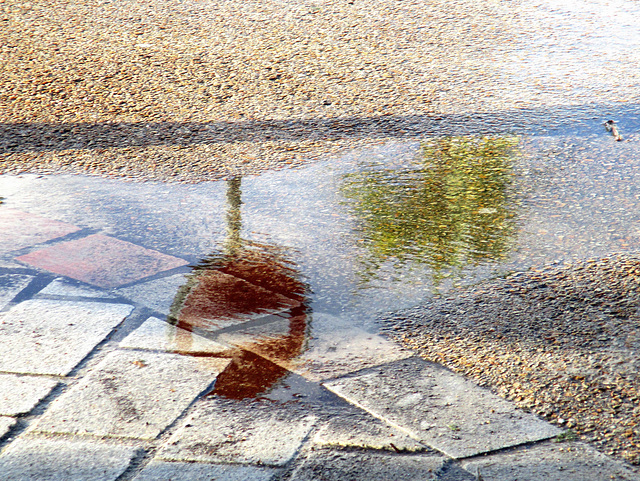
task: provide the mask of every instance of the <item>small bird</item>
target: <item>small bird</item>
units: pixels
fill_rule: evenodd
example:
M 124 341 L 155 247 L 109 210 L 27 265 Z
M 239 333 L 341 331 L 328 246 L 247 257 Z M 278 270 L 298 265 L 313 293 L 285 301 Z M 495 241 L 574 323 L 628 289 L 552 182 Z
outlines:
M 623 138 L 617 129 L 615 121 L 611 120 L 609 120 L 604 123 L 604 125 L 607 131 L 611 132 L 613 136 L 616 141 L 620 141 L 624 139 Z

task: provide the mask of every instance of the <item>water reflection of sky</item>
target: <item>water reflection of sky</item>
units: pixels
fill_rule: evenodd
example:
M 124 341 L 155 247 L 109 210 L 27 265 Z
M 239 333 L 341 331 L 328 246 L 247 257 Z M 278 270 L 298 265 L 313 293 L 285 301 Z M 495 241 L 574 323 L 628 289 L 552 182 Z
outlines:
M 377 264 L 377 274 L 362 284 L 362 260 L 367 255 L 362 240 L 362 220 L 343 196 L 345 179 L 378 163 L 388 172 L 404 168 L 420 159 L 420 142 L 385 145 L 373 150 L 351 153 L 336 161 L 321 163 L 300 169 L 269 173 L 258 177 L 243 178 L 241 182 L 242 238 L 250 242 L 278 247 L 295 266 L 301 280 L 310 286 L 309 298 L 312 310 L 355 320 L 371 318 L 375 312 L 397 309 L 419 303 L 432 293 L 433 263 L 408 261 L 403 264 L 391 260 Z M 551 138 L 524 139 L 519 147 L 522 156 L 515 159 L 513 189 L 521 204 L 515 216 L 517 227 L 508 240 L 509 250 L 495 261 L 488 256 L 470 264 L 455 265 L 455 273 L 468 282 L 506 271 L 574 257 L 596 257 L 613 251 L 638 250 L 640 239 L 637 140 L 616 143 L 604 133 L 591 139 Z M 221 250 L 226 235 L 226 182 L 191 185 L 138 184 L 112 180 L 64 176 L 39 177 L 27 175 L 22 177 L 0 176 L 0 190 L 8 206 L 46 215 L 87 228 L 103 230 L 118 238 L 185 258 L 193 263 Z M 496 206 L 479 206 L 489 211 Z M 440 286 L 447 288 L 447 279 Z

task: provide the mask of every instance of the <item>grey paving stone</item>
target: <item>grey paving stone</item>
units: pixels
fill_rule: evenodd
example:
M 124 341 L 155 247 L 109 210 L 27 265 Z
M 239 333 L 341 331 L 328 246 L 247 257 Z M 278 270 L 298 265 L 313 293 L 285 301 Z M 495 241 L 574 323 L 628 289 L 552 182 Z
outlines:
M 19 269 L 24 267 L 24 266 L 10 259 L 1 259 L 0 257 L 0 268 L 11 269 Z
M 611 459 L 587 445 L 580 443 L 546 443 L 539 445 L 527 446 L 511 452 L 495 454 L 462 463 L 463 467 L 475 476 L 479 471 L 482 478 L 487 481 L 511 481 L 516 480 L 539 481 L 572 481 L 601 480 L 636 481 L 640 480 L 640 475 L 621 463 Z
M 362 412 L 360 413 L 333 417 L 323 426 L 317 432 L 313 438 L 313 443 L 319 446 L 351 447 L 395 451 L 406 451 L 411 452 L 424 451 L 426 447 L 412 439 L 406 434 L 373 417 L 369 413 Z
M 114 290 L 116 293 L 133 301 L 148 307 L 165 315 L 169 315 L 170 308 L 178 290 L 181 286 L 187 282 L 185 275 L 181 274 L 176 275 L 139 283 L 128 287 Z
M 158 455 L 160 459 L 174 461 L 189 461 L 256 464 L 271 466 L 281 466 L 288 462 L 294 455 L 313 426 L 316 417 L 296 410 L 291 407 L 268 401 L 245 402 L 226 400 L 219 398 L 211 398 L 202 402 L 189 417 L 182 428 L 174 434 L 161 449 Z
M 33 280 L 34 276 L 19 274 L 2 274 L 0 277 L 0 309 L 2 309 Z
M 371 372 L 353 377 L 325 382 L 326 387 L 347 400 L 389 423 L 404 429 L 414 438 L 454 458 L 462 458 L 506 447 L 549 438 L 560 433 L 559 429 L 529 414 L 519 411 L 510 403 L 458 375 L 438 366 L 413 358 L 380 367 Z
M 0 414 L 12 416 L 27 413 L 33 409 L 58 383 L 57 380 L 41 377 L 23 376 L 19 376 L 8 374 L 0 374 Z
M 153 439 L 178 417 L 196 397 L 212 383 L 219 372 L 230 362 L 226 359 L 191 357 L 174 354 L 124 351 L 111 352 L 87 377 L 54 402 L 51 407 L 34 427 L 34 431 L 57 433 L 90 434 L 100 436 L 113 436 L 146 439 Z
M 2 438 L 12 427 L 16 422 L 17 421 L 13 418 L 4 416 L 0 416 L 0 438 Z
M 153 350 L 172 352 L 197 353 L 218 354 L 229 351 L 230 348 L 221 344 L 170 324 L 155 317 L 152 317 L 147 320 L 137 329 L 124 339 L 119 345 L 122 348 Z
M 366 368 L 412 356 L 412 352 L 379 336 L 349 325 L 339 318 L 325 313 L 314 313 L 312 336 L 305 340 L 304 347 L 298 356 L 279 356 L 279 352 L 271 348 L 269 341 L 285 337 L 289 332 L 289 320 L 284 320 L 253 328 L 222 334 L 220 340 L 259 354 L 277 364 L 315 382 L 340 376 Z
M 116 297 L 103 290 L 80 285 L 68 281 L 62 278 L 57 278 L 40 291 L 40 294 L 73 297 L 96 298 L 100 298 L 111 299 Z
M 122 474 L 135 454 L 135 448 L 90 442 L 85 440 L 80 441 L 40 439 L 36 438 L 19 438 L 12 443 L 0 457 L 0 478 L 4 481 L 112 481 Z
M 367 451 L 352 452 L 324 450 L 308 451 L 305 458 L 291 476 L 291 481 L 358 481 L 362 480 L 371 481 L 396 481 L 439 480 L 439 474 L 444 468 L 447 458 L 437 455 L 418 455 L 396 454 Z
M 238 481 L 270 481 L 279 470 L 271 468 L 264 468 L 249 466 L 219 465 L 204 463 L 191 463 L 167 462 L 154 460 L 133 480 L 137 481 Z
M 21 373 L 65 375 L 72 369 L 127 316 L 131 313 L 133 306 L 122 304 L 111 304 L 95 302 L 78 302 L 51 300 L 29 300 L 14 306 L 10 311 L 0 314 L 0 371 Z

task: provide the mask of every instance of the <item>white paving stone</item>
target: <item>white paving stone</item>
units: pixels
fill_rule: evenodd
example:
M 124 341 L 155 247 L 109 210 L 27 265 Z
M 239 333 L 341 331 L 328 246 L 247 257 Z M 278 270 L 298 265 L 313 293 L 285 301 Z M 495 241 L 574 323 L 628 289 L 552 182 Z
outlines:
M 74 441 L 59 439 L 55 440 L 34 438 L 20 438 L 11 443 L 0 457 L 0 478 L 4 481 L 110 481 L 114 480 L 123 473 L 130 463 L 132 458 L 135 454 L 135 448 L 83 441 Z
M 111 299 L 115 297 L 107 292 L 102 290 L 73 283 L 63 278 L 57 278 L 40 291 L 40 294 L 70 297 L 93 298 L 100 298 Z
M 42 377 L 26 376 L 20 376 L 8 374 L 0 374 L 0 414 L 12 416 L 27 413 L 33 409 L 59 382 L 56 380 Z
M 0 438 L 2 438 L 12 427 L 16 422 L 17 421 L 13 418 L 4 416 L 0 416 Z
M 29 300 L 14 306 L 10 311 L 0 314 L 0 371 L 22 373 L 61 375 L 67 374 L 132 311 L 133 306 L 122 304 L 114 304 L 94 302 L 76 302 L 52 300 Z
M 271 468 L 264 468 L 249 466 L 219 465 L 204 463 L 191 463 L 169 462 L 154 460 L 133 480 L 137 481 L 238 481 L 270 481 L 279 470 Z
M 186 330 L 180 328 L 154 317 L 152 317 L 147 320 L 137 329 L 124 339 L 119 345 L 122 348 L 153 350 L 172 352 L 218 354 L 231 350 L 228 347 L 208 339 Z
M 560 433 L 559 429 L 531 415 L 516 409 L 514 405 L 456 374 L 441 367 L 413 358 L 379 367 L 365 374 L 326 382 L 325 386 L 340 396 L 385 421 L 402 429 L 416 439 L 454 458 L 461 458 L 555 436 Z
M 19 274 L 2 274 L 0 277 L 0 309 L 2 309 L 33 280 L 34 276 Z
M 381 481 L 435 481 L 439 479 L 438 475 L 443 468 L 447 458 L 436 455 L 410 455 L 394 454 L 371 451 L 348 452 L 340 451 L 318 450 L 309 452 L 291 477 L 291 481 L 342 481 L 346 480 Z M 450 477 L 449 479 L 466 479 L 464 478 Z
M 273 466 L 285 465 L 294 455 L 313 426 L 317 418 L 269 401 L 240 402 L 214 398 L 202 402 L 189 417 L 182 428 L 174 434 L 160 451 L 158 455 L 160 459 L 172 461 L 188 461 L 232 463 L 242 463 Z
M 139 283 L 128 287 L 115 290 L 118 294 L 135 302 L 143 305 L 165 315 L 169 315 L 171 306 L 178 290 L 187 280 L 184 274 L 176 274 L 176 275 Z
M 367 413 L 363 413 L 332 417 L 326 424 L 319 429 L 313 438 L 313 443 L 319 446 L 330 446 L 371 449 L 394 451 L 424 451 L 426 447 L 412 439 L 405 433 L 373 417 Z
M 210 385 L 230 361 L 226 359 L 193 357 L 171 354 L 128 351 L 118 351 L 109 354 L 93 371 L 71 390 L 55 401 L 35 427 L 35 431 L 58 433 L 89 434 L 100 436 L 113 436 L 146 439 L 153 439 L 178 417 L 198 395 Z
M 286 356 L 278 356 L 278 351 L 271 349 L 270 340 L 286 337 L 289 330 L 289 320 L 281 320 L 259 327 L 222 334 L 220 340 L 259 354 L 277 364 L 315 382 L 332 378 L 384 363 L 407 358 L 413 355 L 412 352 L 379 336 L 349 325 L 337 317 L 324 313 L 314 313 L 312 323 L 313 329 L 309 338 L 305 340 L 304 349 L 300 349 L 300 354 L 293 357 L 288 351 Z
M 463 462 L 463 467 L 473 475 L 480 473 L 481 478 L 487 481 L 512 481 L 516 480 L 537 481 L 598 481 L 602 480 L 635 481 L 640 480 L 640 475 L 621 463 L 611 459 L 587 445 L 580 443 L 545 443 L 545 444 L 524 447 L 515 451 L 491 455 L 467 462 Z

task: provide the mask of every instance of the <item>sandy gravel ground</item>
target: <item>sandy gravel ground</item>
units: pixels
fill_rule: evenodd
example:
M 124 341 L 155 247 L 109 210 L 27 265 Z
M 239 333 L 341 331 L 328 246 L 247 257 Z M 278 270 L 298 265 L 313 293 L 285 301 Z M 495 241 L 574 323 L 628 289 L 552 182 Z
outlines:
M 439 2 L 380 0 L 284 0 L 280 1 L 164 0 L 29 0 L 1 0 L 0 9 L 2 62 L 0 80 L 0 171 L 75 172 L 162 180 L 199 181 L 295 165 L 349 148 L 437 131 L 442 113 L 497 99 L 507 109 L 523 104 L 522 96 L 509 100 L 496 85 L 503 64 L 521 40 L 528 23 L 515 5 L 502 2 Z
M 424 359 L 439 363 L 470 377 L 516 403 L 520 407 L 533 412 L 591 442 L 605 453 L 617 456 L 635 464 L 640 464 L 640 276 L 640 255 L 613 255 L 608 257 L 526 271 L 484 283 L 472 288 L 457 290 L 426 305 L 398 313 L 384 320 L 386 330 L 396 339 L 417 350 Z

